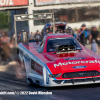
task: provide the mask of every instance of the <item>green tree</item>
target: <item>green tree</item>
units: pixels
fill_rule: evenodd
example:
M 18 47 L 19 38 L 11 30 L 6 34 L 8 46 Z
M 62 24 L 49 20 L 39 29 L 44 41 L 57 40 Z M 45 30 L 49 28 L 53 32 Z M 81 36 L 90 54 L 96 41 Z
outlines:
M 8 29 L 11 21 L 10 16 L 10 12 L 8 11 L 0 11 L 0 29 Z

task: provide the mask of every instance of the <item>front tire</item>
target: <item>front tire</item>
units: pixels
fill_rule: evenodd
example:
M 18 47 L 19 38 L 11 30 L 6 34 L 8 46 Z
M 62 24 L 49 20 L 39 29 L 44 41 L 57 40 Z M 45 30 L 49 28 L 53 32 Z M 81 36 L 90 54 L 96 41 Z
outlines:
M 28 85 L 33 85 L 33 82 L 31 78 L 28 78 L 27 81 Z

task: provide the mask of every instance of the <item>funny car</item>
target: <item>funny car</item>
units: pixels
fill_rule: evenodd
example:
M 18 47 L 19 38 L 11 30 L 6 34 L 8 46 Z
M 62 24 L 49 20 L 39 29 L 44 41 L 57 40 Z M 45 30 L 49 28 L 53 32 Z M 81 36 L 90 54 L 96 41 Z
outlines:
M 61 86 L 77 85 L 81 84 L 85 84 L 100 83 L 100 56 L 99 56 L 79 43 L 74 37 L 65 33 L 59 33 L 55 34 L 49 34 L 43 38 L 42 42 L 32 42 L 32 41 L 29 43 L 20 43 L 18 47 L 19 52 L 19 56 L 21 63 L 22 65 L 23 63 L 22 69 L 25 70 L 27 78 L 27 82 L 30 84 L 35 84 L 46 87 Z

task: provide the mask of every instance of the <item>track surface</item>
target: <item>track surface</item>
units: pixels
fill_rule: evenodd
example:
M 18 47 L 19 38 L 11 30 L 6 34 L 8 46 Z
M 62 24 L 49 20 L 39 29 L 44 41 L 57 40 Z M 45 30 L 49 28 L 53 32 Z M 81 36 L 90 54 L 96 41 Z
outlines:
M 18 79 L 17 80 L 16 75 L 10 73 L 4 72 L 0 72 L 0 92 L 3 91 L 19 91 L 17 92 L 24 91 L 30 91 L 32 92 L 37 91 L 35 92 L 41 91 L 48 92 L 46 91 L 52 92 L 52 95 L 0 95 L 0 100 L 29 100 L 27 99 L 32 100 L 100 100 L 100 84 L 85 85 L 75 86 L 58 87 L 54 88 L 47 88 L 36 86 L 29 86 L 26 82 L 25 76 L 23 79 Z

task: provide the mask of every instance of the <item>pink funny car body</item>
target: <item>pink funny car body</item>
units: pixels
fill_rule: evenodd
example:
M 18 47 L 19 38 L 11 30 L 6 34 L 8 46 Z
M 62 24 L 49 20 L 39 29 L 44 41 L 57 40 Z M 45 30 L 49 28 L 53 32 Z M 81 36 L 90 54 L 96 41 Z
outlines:
M 47 87 L 54 86 L 62 86 L 75 85 L 84 84 L 99 83 L 100 81 L 100 57 L 96 54 L 82 45 L 73 37 L 64 33 L 59 33 L 61 34 L 50 34 L 44 37 L 45 38 L 41 41 L 43 42 L 34 42 L 26 44 L 24 43 L 20 43 L 18 47 L 19 51 L 19 57 L 21 61 L 22 64 L 23 62 L 23 68 L 26 72 L 27 78 L 27 82 L 30 84 L 37 84 L 41 86 Z

